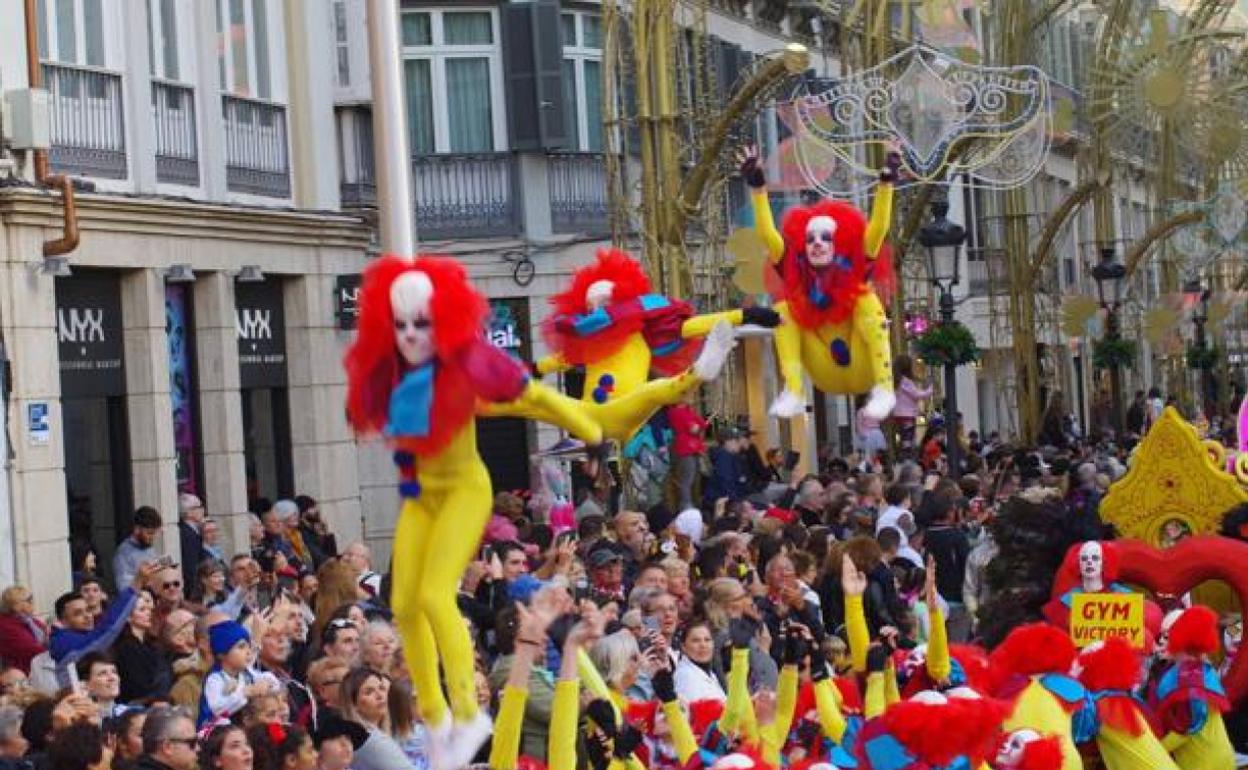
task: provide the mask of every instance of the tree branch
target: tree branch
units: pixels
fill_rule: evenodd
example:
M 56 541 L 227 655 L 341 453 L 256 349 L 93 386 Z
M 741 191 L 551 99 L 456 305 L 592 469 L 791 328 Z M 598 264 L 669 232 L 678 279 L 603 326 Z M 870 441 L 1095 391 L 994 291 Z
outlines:
M 1095 195 L 1104 185 L 1100 179 L 1094 178 L 1083 183 L 1064 199 L 1060 206 L 1047 220 L 1031 260 L 1026 278 L 1028 286 L 1033 286 L 1052 250 L 1053 245 L 1059 233 L 1072 215 Z
M 1130 278 L 1143 258 L 1152 246 L 1166 239 L 1181 227 L 1198 222 L 1205 216 L 1201 211 L 1189 211 L 1159 222 L 1146 231 L 1132 246 L 1125 256 L 1126 278 Z
M 768 62 L 741 88 L 724 109 L 705 141 L 699 149 L 698 161 L 685 180 L 671 220 L 670 228 L 671 232 L 684 233 L 688 216 L 699 208 L 706 186 L 712 177 L 731 129 L 741 114 L 753 104 L 760 93 L 785 76 L 804 70 L 808 62 L 808 55 L 803 48 L 800 53 L 792 48 Z

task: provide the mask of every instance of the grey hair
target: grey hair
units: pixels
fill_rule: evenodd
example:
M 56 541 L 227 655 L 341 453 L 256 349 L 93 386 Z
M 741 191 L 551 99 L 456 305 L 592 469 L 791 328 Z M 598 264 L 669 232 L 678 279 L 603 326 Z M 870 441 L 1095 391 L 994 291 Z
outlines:
M 191 721 L 194 727 L 194 721 L 189 713 L 185 708 L 174 706 L 156 706 L 148 711 L 141 734 L 144 754 L 153 755 L 158 752 L 160 744 L 168 739 L 176 723 L 181 720 Z
M 603 637 L 597 641 L 589 651 L 590 658 L 605 680 L 611 685 L 619 690 L 619 682 L 626 672 L 635 662 L 640 653 L 640 649 L 636 639 L 627 629 Z
M 633 590 L 629 597 L 628 605 L 630 609 L 638 609 L 644 614 L 650 614 L 650 607 L 653 601 L 667 592 L 657 588 L 649 587 L 638 587 Z
M 10 740 L 16 737 L 19 732 L 23 718 L 23 713 L 21 709 L 15 706 L 7 705 L 0 707 L 0 740 Z

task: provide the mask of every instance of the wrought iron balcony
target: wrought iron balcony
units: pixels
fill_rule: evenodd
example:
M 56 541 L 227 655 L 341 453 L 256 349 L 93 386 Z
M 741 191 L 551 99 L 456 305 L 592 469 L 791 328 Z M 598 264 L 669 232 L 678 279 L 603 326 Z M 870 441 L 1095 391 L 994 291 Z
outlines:
M 340 112 L 338 125 L 340 148 L 340 198 L 343 206 L 370 206 L 376 204 L 376 187 L 374 145 L 371 115 L 371 110 L 364 108 L 345 108 Z
M 571 233 L 604 234 L 610 230 L 610 209 L 605 158 L 602 153 L 566 152 L 548 154 L 548 180 L 553 232 L 562 234 Z
M 516 157 L 510 153 L 478 153 L 474 154 L 444 154 L 415 156 L 413 160 L 414 196 L 418 234 L 422 240 L 432 240 L 517 235 L 521 230 L 521 212 L 517 188 L 518 176 Z
M 164 80 L 153 80 L 151 97 L 155 143 L 157 181 L 164 183 L 192 186 L 199 185 L 199 171 L 197 137 L 197 127 L 194 91 L 192 87 Z
M 227 170 L 227 186 L 230 191 L 279 198 L 290 198 L 291 190 L 286 115 L 285 106 L 260 100 L 222 94 L 222 104 L 225 127 L 225 151 Z
M 72 175 L 116 179 L 124 179 L 128 176 L 121 75 L 98 68 L 60 63 L 43 62 L 44 84 L 50 94 L 51 128 L 51 144 L 50 161 L 56 171 Z
M 1007 294 L 1009 290 L 1009 284 L 1006 255 L 1003 249 L 969 249 L 967 255 L 967 267 L 968 291 L 971 296 L 985 296 Z

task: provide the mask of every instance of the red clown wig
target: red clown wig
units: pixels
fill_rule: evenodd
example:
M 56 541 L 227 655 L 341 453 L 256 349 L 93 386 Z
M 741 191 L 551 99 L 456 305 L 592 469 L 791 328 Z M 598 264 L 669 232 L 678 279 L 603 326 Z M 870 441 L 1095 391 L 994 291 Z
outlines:
M 1183 611 L 1170 628 L 1166 648 L 1170 655 L 1186 654 L 1194 657 L 1211 655 L 1219 649 L 1218 621 L 1217 616 L 1211 609 L 1204 606 L 1197 605 Z
M 1067 633 L 1047 623 L 1032 623 L 1016 627 L 991 654 L 990 659 L 995 673 L 1003 677 L 1011 674 L 1027 676 L 1050 673 L 1067 673 L 1078 652 Z
M 552 296 L 549 300 L 555 311 L 554 315 L 546 318 L 541 325 L 542 335 L 548 347 L 569 364 L 584 365 L 613 355 L 621 349 L 631 336 L 642 329 L 643 321 L 640 315 L 615 321 L 608 327 L 589 336 L 583 337 L 559 328 L 558 319 L 583 314 L 589 311 L 586 298 L 590 286 L 599 281 L 610 281 L 613 285 L 611 303 L 627 302 L 652 292 L 652 286 L 640 263 L 626 252 L 618 249 L 603 249 L 598 251 L 594 262 L 577 270 L 568 289 Z
M 1099 645 L 1087 647 L 1077 657 L 1078 680 L 1092 692 L 1112 691 L 1131 692 L 1139 685 L 1143 673 L 1141 654 L 1123 639 L 1111 637 Z M 1140 736 L 1148 726 L 1130 697 L 1122 695 L 1112 695 L 1099 699 L 1096 704 L 1098 714 L 1102 722 L 1134 736 Z
M 867 220 L 863 212 L 848 203 L 832 200 L 823 200 L 809 206 L 796 206 L 785 212 L 781 228 L 785 244 L 785 253 L 781 269 L 785 297 L 797 323 L 806 328 L 814 328 L 821 324 L 843 322 L 851 316 L 858 297 L 869 290 L 868 281 L 891 283 L 891 267 L 884 249 L 875 261 L 869 259 L 864 247 Z M 833 268 L 818 270 L 811 266 L 805 255 L 807 227 L 812 219 L 821 216 L 830 218 L 838 224 L 833 239 L 833 254 L 849 258 L 852 267 L 847 271 Z M 810 292 L 816 285 L 830 301 L 826 308 L 818 308 L 811 299 Z
M 420 454 L 434 452 L 443 447 L 472 415 L 477 392 L 456 360 L 474 341 L 479 341 L 488 306 L 484 297 L 472 287 L 461 264 L 450 258 L 420 255 L 413 261 L 387 254 L 365 269 L 360 295 L 357 335 L 344 360 L 348 379 L 347 416 L 353 428 L 362 435 L 377 434 L 383 430 L 388 418 L 390 394 L 404 372 L 404 364 L 397 350 L 390 292 L 395 281 L 406 272 L 423 272 L 434 287 L 430 303 L 430 321 L 434 330 L 435 355 L 440 363 L 434 385 L 437 410 L 429 438 L 404 441 L 405 448 Z
M 992 699 L 951 697 L 944 703 L 928 703 L 911 700 L 890 705 L 880 718 L 886 732 L 894 737 L 921 761 L 933 767 L 943 767 L 963 755 L 970 761 L 970 767 L 978 767 L 995 752 L 1000 725 L 1007 713 L 1007 707 L 1002 702 Z M 950 725 L 957 725 L 958 729 L 950 731 Z

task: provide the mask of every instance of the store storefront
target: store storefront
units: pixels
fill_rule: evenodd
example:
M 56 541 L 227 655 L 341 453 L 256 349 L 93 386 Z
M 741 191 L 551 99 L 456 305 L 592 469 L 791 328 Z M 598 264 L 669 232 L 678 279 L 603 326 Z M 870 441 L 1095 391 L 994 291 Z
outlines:
M 293 477 L 283 285 L 279 279 L 269 278 L 258 282 L 237 282 L 235 289 L 235 300 L 248 505 L 254 505 L 259 498 L 274 500 L 295 495 Z
M 171 283 L 166 285 L 165 294 L 166 327 L 169 349 L 169 377 L 178 491 L 204 496 L 202 480 L 202 455 L 199 442 L 199 416 L 194 365 L 196 358 L 191 283 Z
M 71 550 L 76 557 L 89 545 L 95 549 L 102 565 L 110 564 L 115 545 L 130 532 L 133 507 L 126 400 L 126 385 L 120 276 L 117 272 L 80 270 L 70 277 L 56 279 L 55 290 L 65 472 Z
M 531 422 L 517 418 L 479 419 L 477 423 L 479 453 L 489 470 L 493 487 L 496 491 L 505 490 L 530 489 Z M 491 316 L 487 328 L 487 341 L 520 360 L 532 360 L 531 333 L 529 318 L 529 300 L 525 298 L 490 299 Z

